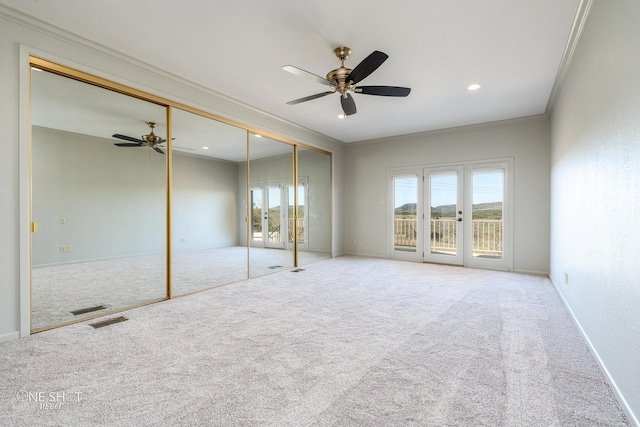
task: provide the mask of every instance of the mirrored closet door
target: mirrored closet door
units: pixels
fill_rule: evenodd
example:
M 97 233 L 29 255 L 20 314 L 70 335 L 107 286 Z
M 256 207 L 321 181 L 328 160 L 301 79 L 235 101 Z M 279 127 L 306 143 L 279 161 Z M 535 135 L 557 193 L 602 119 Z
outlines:
M 31 167 L 30 180 L 31 264 L 30 284 L 31 332 L 36 332 L 68 324 L 302 265 L 331 256 L 331 154 L 273 136 L 262 135 L 226 119 L 56 64 L 31 57 Z
M 247 131 L 243 129 L 173 107 L 172 112 L 172 231 L 172 295 L 182 295 L 246 279 L 248 275 L 248 252 L 246 235 L 247 195 L 246 179 Z
M 249 164 L 251 215 L 250 240 L 251 244 L 250 257 L 250 276 L 256 276 L 292 267 L 294 266 L 294 254 L 292 242 L 294 232 L 294 221 L 292 213 L 294 202 L 289 190 L 293 185 L 293 145 L 288 144 L 254 134 L 250 134 L 249 141 L 249 147 L 250 159 Z
M 297 221 L 298 251 L 298 265 L 303 265 L 332 256 L 331 255 L 331 158 L 329 154 L 298 146 L 297 168 L 298 172 L 298 188 L 297 207 L 298 217 Z
M 166 298 L 166 229 L 166 107 L 32 67 L 31 94 L 31 129 L 32 179 L 31 212 L 34 230 L 32 234 L 31 329 L 37 330 Z M 143 137 L 149 137 L 150 144 L 141 142 Z

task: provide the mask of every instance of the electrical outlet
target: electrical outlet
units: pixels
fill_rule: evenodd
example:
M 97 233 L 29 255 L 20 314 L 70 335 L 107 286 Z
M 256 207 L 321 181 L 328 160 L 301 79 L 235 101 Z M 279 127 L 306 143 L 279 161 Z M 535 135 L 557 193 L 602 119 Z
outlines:
M 364 246 L 368 246 L 368 240 L 364 240 L 363 244 L 364 242 Z
M 180 243 L 184 243 L 182 244 L 186 243 L 187 239 L 185 238 L 180 238 Z
M 352 244 L 355 245 L 356 245 L 356 241 L 355 237 L 352 241 Z
M 60 220 L 60 224 L 64 225 L 65 223 L 66 225 L 66 219 L 65 217 L 61 217 Z
M 565 284 L 569 284 L 569 274 L 566 272 L 565 271 L 564 280 Z
M 69 245 L 63 245 L 61 246 L 60 247 L 60 253 L 67 253 L 71 252 L 71 246 Z

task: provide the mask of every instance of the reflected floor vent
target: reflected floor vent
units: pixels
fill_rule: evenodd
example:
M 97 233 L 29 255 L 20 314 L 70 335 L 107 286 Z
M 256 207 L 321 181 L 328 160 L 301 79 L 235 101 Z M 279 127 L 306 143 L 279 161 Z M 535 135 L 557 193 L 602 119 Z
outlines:
M 123 316 L 118 316 L 120 317 L 117 317 L 98 322 L 90 324 L 94 329 L 100 328 L 106 326 L 117 323 L 123 322 L 129 320 L 129 319 Z
M 284 267 L 281 265 L 275 265 L 267 267 L 270 269 L 275 269 Z
M 99 306 L 90 307 L 71 311 L 71 313 L 75 316 L 92 312 L 102 310 L 107 308 L 103 305 L 97 305 Z
M 293 270 L 290 271 L 295 273 L 300 272 L 306 270 L 302 268 L 297 268 Z

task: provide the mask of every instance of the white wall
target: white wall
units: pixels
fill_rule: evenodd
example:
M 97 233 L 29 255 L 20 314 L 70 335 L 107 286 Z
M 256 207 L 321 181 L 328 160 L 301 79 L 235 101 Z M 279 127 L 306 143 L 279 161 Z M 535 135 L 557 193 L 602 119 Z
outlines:
M 336 141 L 262 113 L 220 96 L 207 89 L 176 78 L 150 66 L 52 27 L 45 23 L 23 16 L 0 5 L 0 129 L 0 224 L 0 324 L 0 341 L 18 337 L 20 329 L 24 335 L 29 328 L 20 327 L 21 309 L 23 318 L 29 313 L 21 302 L 28 299 L 28 286 L 20 287 L 21 277 L 28 269 L 28 186 L 28 94 L 28 54 L 32 54 L 138 89 L 201 109 L 258 129 L 329 150 L 334 153 L 334 236 L 341 231 L 342 187 L 335 184 L 343 181 L 343 146 Z M 342 241 L 334 238 L 334 254 L 343 253 Z
M 552 111 L 551 194 L 551 277 L 620 393 L 637 419 L 640 414 L 640 209 L 640 83 L 640 3 L 636 0 L 594 1 L 577 46 L 560 95 Z M 569 274 L 569 283 L 565 285 L 565 273 Z
M 409 166 L 435 165 L 442 163 L 461 162 L 514 157 L 514 271 L 549 273 L 549 124 L 546 116 L 537 117 L 392 138 L 371 142 L 348 145 L 346 152 L 347 169 L 345 173 L 345 222 L 344 245 L 348 252 L 387 257 L 387 214 L 389 201 L 387 191 L 387 169 Z M 362 244 L 365 239 L 369 241 L 367 247 Z M 356 238 L 356 245 L 351 244 Z

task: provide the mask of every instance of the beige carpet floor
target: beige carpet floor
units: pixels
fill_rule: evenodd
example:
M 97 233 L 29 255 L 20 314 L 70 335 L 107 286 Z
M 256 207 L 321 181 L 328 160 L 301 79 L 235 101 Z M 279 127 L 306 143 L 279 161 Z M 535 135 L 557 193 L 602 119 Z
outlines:
M 182 425 L 239 426 L 623 426 L 628 424 L 596 364 L 547 278 L 508 273 L 357 257 L 342 257 L 312 263 L 299 272 L 284 271 L 124 312 L 127 321 L 96 329 L 83 322 L 0 344 L 0 426 L 178 426 Z

